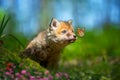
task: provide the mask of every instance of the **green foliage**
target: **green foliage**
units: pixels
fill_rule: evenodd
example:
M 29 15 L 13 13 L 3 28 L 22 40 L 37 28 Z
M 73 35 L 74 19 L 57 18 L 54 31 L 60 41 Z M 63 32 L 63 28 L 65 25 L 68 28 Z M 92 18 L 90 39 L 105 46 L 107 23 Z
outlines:
M 2 21 L 0 23 L 0 47 L 3 43 L 3 40 L 1 40 L 5 37 L 10 37 L 17 41 L 20 45 L 20 46 L 24 47 L 24 46 L 21 41 L 16 38 L 16 37 L 11 34 L 7 34 L 3 33 L 9 20 L 9 18 L 6 19 L 8 20 L 5 20 L 6 16 L 7 15 L 4 15 Z
M 4 16 L 1 23 L 0 28 L 0 37 L 2 37 L 4 29 L 5 29 L 7 22 L 8 24 L 9 18 L 5 21 L 5 14 Z

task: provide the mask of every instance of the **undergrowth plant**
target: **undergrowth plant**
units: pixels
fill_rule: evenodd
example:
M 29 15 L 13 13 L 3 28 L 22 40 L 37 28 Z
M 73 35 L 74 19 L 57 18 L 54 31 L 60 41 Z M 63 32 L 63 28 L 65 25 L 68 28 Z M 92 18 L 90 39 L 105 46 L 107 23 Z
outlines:
M 10 34 L 5 34 L 4 31 L 8 22 L 10 19 L 10 18 L 9 16 L 6 20 L 6 15 L 4 15 L 2 21 L 0 22 L 0 47 L 3 43 L 3 39 L 2 41 L 1 39 L 5 37 L 10 37 L 17 41 L 23 48 L 24 46 L 20 40 L 19 40 L 13 35 L 9 33 Z

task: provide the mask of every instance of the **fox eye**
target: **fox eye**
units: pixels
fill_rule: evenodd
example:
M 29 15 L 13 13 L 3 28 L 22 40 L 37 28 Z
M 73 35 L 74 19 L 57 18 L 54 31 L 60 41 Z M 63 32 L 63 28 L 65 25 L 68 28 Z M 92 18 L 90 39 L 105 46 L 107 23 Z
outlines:
M 64 30 L 63 29 L 62 33 L 66 33 L 68 31 Z

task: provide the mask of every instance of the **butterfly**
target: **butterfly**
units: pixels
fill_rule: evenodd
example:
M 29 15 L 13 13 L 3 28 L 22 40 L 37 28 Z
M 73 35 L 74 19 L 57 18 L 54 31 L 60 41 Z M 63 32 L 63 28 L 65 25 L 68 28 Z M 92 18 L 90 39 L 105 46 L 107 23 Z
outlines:
M 85 28 L 80 29 L 79 27 L 77 31 L 77 32 L 80 37 L 82 37 L 86 34 L 84 34 Z

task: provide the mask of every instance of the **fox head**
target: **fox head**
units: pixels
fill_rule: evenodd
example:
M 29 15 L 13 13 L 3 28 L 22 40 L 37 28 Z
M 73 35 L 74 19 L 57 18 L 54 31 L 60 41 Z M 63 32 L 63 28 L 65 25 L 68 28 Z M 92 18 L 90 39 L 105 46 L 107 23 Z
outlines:
M 72 21 L 71 20 L 65 21 L 59 21 L 56 19 L 54 17 L 51 21 L 50 26 L 49 24 L 48 35 L 49 39 L 50 39 L 55 42 L 57 43 L 60 42 L 58 43 L 68 44 L 75 41 L 76 40 L 76 36 L 74 32 L 74 30 L 72 26 Z

